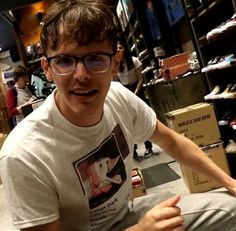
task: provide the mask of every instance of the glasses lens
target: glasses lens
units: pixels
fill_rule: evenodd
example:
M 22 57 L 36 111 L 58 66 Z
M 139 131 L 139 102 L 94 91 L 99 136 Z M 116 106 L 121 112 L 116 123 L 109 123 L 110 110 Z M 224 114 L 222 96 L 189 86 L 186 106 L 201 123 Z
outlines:
M 86 56 L 84 61 L 87 69 L 92 72 L 104 72 L 108 70 L 110 66 L 111 60 L 109 55 L 103 54 L 92 54 L 88 56 Z
M 59 57 L 54 57 L 51 61 L 51 65 L 53 73 L 58 74 L 66 74 L 71 73 L 74 69 L 76 65 L 76 61 L 73 57 L 61 56 L 57 56 Z

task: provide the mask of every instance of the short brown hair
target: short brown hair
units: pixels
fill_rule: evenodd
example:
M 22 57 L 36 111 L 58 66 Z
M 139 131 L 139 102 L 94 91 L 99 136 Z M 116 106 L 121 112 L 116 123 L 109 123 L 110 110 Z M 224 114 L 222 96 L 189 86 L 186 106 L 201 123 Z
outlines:
M 62 0 L 54 3 L 48 10 L 46 15 L 44 16 L 42 29 L 41 32 L 41 42 L 45 55 L 48 48 L 55 50 L 62 43 L 66 41 L 75 41 L 81 45 L 86 45 L 92 42 L 96 41 L 101 42 L 107 39 L 109 43 L 112 47 L 113 51 L 116 52 L 118 27 L 117 18 L 112 12 L 107 5 L 103 2 L 99 0 Z M 63 30 L 61 34 L 59 33 Z
M 28 76 L 28 72 L 27 68 L 26 68 L 23 66 L 19 65 L 14 69 L 13 74 L 14 82 L 17 82 L 20 77 Z

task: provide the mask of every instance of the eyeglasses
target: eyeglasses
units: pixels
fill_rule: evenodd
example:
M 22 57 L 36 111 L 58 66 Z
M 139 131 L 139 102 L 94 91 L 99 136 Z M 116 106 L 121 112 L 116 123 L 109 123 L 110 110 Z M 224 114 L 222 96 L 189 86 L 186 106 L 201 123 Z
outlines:
M 49 63 L 52 73 L 59 76 L 63 76 L 71 74 L 76 68 L 78 62 L 82 62 L 85 66 L 87 70 L 93 73 L 103 73 L 107 71 L 110 67 L 113 54 L 105 53 L 92 53 L 85 56 L 80 57 L 74 56 L 60 55 L 46 58 L 48 63 Z

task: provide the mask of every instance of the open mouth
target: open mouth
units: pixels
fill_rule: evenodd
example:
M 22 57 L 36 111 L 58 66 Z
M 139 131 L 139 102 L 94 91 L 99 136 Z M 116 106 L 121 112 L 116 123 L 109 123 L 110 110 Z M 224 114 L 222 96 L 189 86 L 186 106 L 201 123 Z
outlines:
M 82 97 L 94 96 L 94 95 L 99 91 L 95 89 L 93 90 L 84 90 L 74 91 L 70 91 L 71 94 Z

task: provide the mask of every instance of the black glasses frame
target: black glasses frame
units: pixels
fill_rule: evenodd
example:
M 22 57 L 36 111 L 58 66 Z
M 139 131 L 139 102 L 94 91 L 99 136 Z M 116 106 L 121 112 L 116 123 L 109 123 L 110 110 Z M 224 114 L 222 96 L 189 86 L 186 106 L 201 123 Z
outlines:
M 111 65 L 112 57 L 115 54 L 111 53 L 107 53 L 103 52 L 95 53 L 96 52 L 92 53 L 91 53 L 84 56 L 80 56 L 66 55 L 58 55 L 50 57 L 45 57 L 49 65 L 51 65 L 51 60 L 55 58 L 64 58 L 62 57 L 74 58 L 76 62 L 75 65 L 75 66 L 70 73 L 61 74 L 55 73 L 53 74 L 61 76 L 71 74 L 75 69 L 78 63 L 78 62 L 82 62 L 85 67 L 87 68 L 85 63 L 85 59 L 89 56 L 96 55 L 104 55 L 108 56 L 110 60 L 110 64 L 109 66 Z M 101 71 L 92 71 L 90 72 L 97 73 L 103 73 L 107 71 L 108 69 Z

